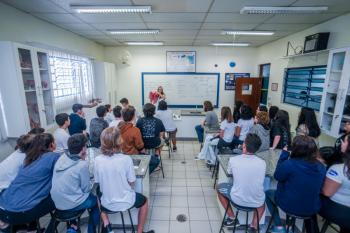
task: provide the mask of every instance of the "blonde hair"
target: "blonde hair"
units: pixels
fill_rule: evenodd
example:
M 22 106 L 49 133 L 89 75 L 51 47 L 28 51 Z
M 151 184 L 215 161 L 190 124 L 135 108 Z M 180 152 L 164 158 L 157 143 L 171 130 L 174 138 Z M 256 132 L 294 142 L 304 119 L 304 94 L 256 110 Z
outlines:
M 122 141 L 120 131 L 118 127 L 110 127 L 103 130 L 100 137 L 101 143 L 101 150 L 102 154 L 109 156 L 110 156 L 121 151 L 121 147 Z
M 256 113 L 256 117 L 258 122 L 259 123 L 263 125 L 268 125 L 269 123 L 269 117 L 268 113 L 263 111 L 260 111 Z

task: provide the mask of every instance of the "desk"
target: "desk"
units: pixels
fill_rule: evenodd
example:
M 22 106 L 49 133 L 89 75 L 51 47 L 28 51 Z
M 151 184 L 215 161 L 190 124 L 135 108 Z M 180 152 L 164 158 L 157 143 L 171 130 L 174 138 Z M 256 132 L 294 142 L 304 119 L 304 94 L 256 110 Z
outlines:
M 149 171 L 148 171 L 150 159 L 150 155 L 130 155 L 133 160 L 136 178 L 135 187 L 135 191 L 144 195 L 149 199 L 150 195 L 149 178 Z M 91 179 L 93 183 L 94 160 L 96 156 L 102 156 L 100 150 L 96 148 L 89 148 L 88 150 L 89 170 Z M 110 222 L 114 225 L 118 225 L 117 226 L 121 225 L 121 219 L 119 214 L 109 215 Z M 138 222 L 138 209 L 135 208 L 131 209 L 131 213 L 134 225 L 136 226 Z M 125 224 L 131 226 L 129 218 L 126 211 L 124 215 Z

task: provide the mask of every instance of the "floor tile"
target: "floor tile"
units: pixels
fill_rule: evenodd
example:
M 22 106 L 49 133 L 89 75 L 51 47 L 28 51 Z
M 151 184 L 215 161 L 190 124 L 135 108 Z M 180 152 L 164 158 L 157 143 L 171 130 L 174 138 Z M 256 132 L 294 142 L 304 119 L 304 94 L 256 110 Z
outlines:
M 153 207 L 152 211 L 151 220 L 169 220 L 170 218 L 170 208 L 168 207 Z
M 167 196 L 171 195 L 171 186 L 157 186 L 154 195 L 163 195 Z
M 152 220 L 151 220 L 149 224 L 148 230 L 153 230 L 158 233 L 168 233 L 169 231 L 169 221 Z
M 172 180 L 172 186 L 177 187 L 185 187 L 186 185 L 186 179 L 176 179 L 176 178 Z
M 171 196 L 153 196 L 155 197 L 153 201 L 153 206 L 158 207 L 170 207 L 170 204 Z
M 186 180 L 187 186 L 190 187 L 200 187 L 201 185 L 201 180 L 199 179 L 193 179 L 189 178 L 187 179 Z
M 192 221 L 207 221 L 208 219 L 208 215 L 206 209 L 207 208 L 195 208 L 191 207 L 193 208 L 189 208 L 189 213 L 191 222 Z
M 187 196 L 172 196 L 171 199 L 171 207 L 188 207 Z
M 212 208 L 207 208 L 207 209 L 209 220 L 215 220 L 219 221 L 222 220 L 222 217 L 220 212 L 218 208 L 219 207 L 214 207 Z
M 175 196 L 183 196 L 183 195 L 187 196 L 187 188 L 185 187 L 174 187 L 173 185 L 172 190 L 172 195 Z
M 202 188 L 203 187 L 187 187 L 187 191 L 189 196 L 203 196 L 204 194 Z
M 174 220 L 175 221 L 178 215 L 182 214 L 186 216 L 187 220 L 189 219 L 189 212 L 187 207 L 172 207 L 170 211 L 170 220 Z
M 190 228 L 189 221 L 184 222 L 170 221 L 170 231 L 168 232 L 173 233 L 191 233 Z
M 189 207 L 202 207 L 202 209 L 205 205 L 206 206 L 204 197 L 202 196 L 188 196 L 188 203 Z
M 212 232 L 213 233 L 218 233 L 220 229 L 221 225 L 221 221 L 211 221 L 210 219 L 210 224 Z
M 207 221 L 190 221 L 190 225 L 191 233 L 212 233 L 211 227 L 209 222 Z

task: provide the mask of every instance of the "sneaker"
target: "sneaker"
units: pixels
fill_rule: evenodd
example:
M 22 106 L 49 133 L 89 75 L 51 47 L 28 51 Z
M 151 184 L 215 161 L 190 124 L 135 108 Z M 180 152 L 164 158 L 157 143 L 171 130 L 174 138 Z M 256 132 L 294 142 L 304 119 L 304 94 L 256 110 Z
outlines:
M 201 159 L 197 156 L 193 159 L 195 160 L 199 160 Z
M 142 233 L 155 233 L 155 231 L 154 230 L 151 230 L 147 231 Z
M 72 227 L 69 227 L 66 232 L 67 233 L 77 233 L 77 230 Z
M 248 233 L 256 233 L 257 231 L 258 230 L 250 226 L 248 229 Z
M 284 226 L 274 226 L 271 231 L 271 233 L 286 233 L 286 230 Z
M 236 227 L 240 225 L 240 224 L 237 218 L 236 222 L 235 223 L 235 219 L 230 219 L 232 218 L 227 217 L 224 222 L 224 226 L 227 227 L 232 227 L 236 226 Z
M 173 152 L 176 152 L 177 151 L 177 147 L 175 146 L 172 148 Z
M 114 233 L 113 229 L 112 228 L 111 224 L 106 225 L 108 226 L 102 228 L 102 233 Z

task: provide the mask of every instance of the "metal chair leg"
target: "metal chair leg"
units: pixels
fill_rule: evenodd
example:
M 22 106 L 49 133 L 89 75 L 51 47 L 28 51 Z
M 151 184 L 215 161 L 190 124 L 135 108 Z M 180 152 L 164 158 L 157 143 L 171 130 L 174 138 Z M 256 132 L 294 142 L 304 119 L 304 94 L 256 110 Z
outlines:
M 132 216 L 129 208 L 128 212 L 130 219 L 130 221 L 132 229 L 132 233 L 135 233 L 135 230 L 132 218 Z
M 276 207 L 275 207 L 271 215 L 271 219 L 270 219 L 265 233 L 268 233 L 272 223 L 273 219 L 274 216 L 276 211 Z
M 249 213 L 250 212 L 246 211 L 246 228 L 245 226 L 246 232 L 248 232 L 248 221 Z
M 234 227 L 232 233 L 235 233 L 236 227 L 236 223 L 238 219 L 239 211 L 240 210 L 237 210 L 236 215 L 234 221 Z
M 163 166 L 162 159 L 161 155 L 159 155 L 161 167 L 161 173 L 162 171 L 163 180 L 165 178 L 164 173 Z
M 122 210 L 120 213 L 122 222 L 123 230 L 124 233 L 126 233 L 125 225 L 124 218 Z
M 227 213 L 230 203 L 228 202 L 224 215 L 221 225 L 219 232 L 220 233 L 223 231 L 223 227 L 224 223 Z
M 330 221 L 329 220 L 325 220 L 325 221 L 323 225 L 320 233 L 326 233 L 328 227 L 330 223 Z

